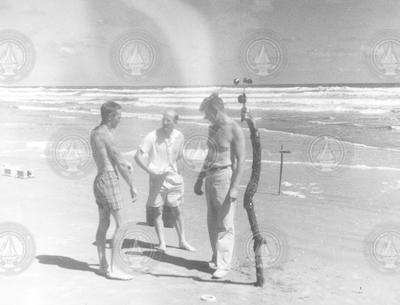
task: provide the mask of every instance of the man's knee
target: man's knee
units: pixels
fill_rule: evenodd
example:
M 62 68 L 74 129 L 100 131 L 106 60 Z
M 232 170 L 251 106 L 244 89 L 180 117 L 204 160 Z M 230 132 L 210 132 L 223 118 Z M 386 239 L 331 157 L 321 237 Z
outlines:
M 222 236 L 233 236 L 235 233 L 234 227 L 233 226 L 231 227 L 224 226 L 221 226 L 217 227 L 217 233 Z
M 153 214 L 155 218 L 161 217 L 162 215 L 163 209 L 162 205 L 161 207 L 153 207 L 153 213 L 155 214 Z
M 107 219 L 102 219 L 99 224 L 99 228 L 106 230 L 109 228 L 110 224 L 110 220 L 109 218 Z
M 220 219 L 217 223 L 217 228 L 218 232 L 234 233 L 234 223 L 233 219 Z
M 112 210 L 111 212 L 114 218 L 116 225 L 117 229 L 118 228 L 125 224 L 125 219 L 123 213 L 121 209 L 116 209 L 118 210 Z
M 182 215 L 182 211 L 180 207 L 181 206 L 176 206 L 174 207 L 170 207 L 170 209 L 172 213 L 175 216 L 173 217 L 178 217 Z
M 99 227 L 106 227 L 108 228 L 110 224 L 110 212 L 108 210 L 104 209 L 99 209 Z

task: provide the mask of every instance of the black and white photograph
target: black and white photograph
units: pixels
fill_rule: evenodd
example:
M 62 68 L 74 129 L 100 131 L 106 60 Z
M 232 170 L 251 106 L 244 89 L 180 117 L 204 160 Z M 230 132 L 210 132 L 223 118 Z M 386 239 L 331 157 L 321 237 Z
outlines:
M 0 0 L 0 305 L 215 305 L 399 305 L 400 297 L 400 0 Z

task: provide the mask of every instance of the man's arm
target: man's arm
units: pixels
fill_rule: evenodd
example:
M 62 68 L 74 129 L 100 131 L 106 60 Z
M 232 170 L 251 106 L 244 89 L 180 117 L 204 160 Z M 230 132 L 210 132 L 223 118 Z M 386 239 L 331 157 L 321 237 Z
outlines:
M 208 168 L 209 162 L 209 156 L 211 153 L 210 149 L 209 148 L 208 153 L 203 163 L 202 168 L 199 174 L 194 186 L 194 190 L 195 194 L 200 195 L 204 194 L 203 193 L 202 189 L 203 179 L 204 179 L 206 175 L 206 171 Z M 210 137 L 210 129 L 209 127 L 208 134 L 209 139 Z
M 131 173 L 130 173 L 132 169 L 130 163 L 122 157 L 121 153 L 118 150 L 111 135 L 106 133 L 102 133 L 102 138 L 106 148 L 108 155 L 111 159 L 113 163 L 117 166 L 118 170 L 128 185 L 130 189 L 132 198 L 135 199 L 136 197 L 136 191 L 132 180 Z
M 231 142 L 233 153 L 233 170 L 231 182 L 229 195 L 233 200 L 237 199 L 238 193 L 238 183 L 239 185 L 244 170 L 245 162 L 246 151 L 245 144 L 245 139 L 244 134 L 240 126 L 234 121 L 232 127 L 233 136 L 232 143 Z
M 150 169 L 148 165 L 150 165 L 145 161 L 144 156 L 144 155 L 150 151 L 152 144 L 152 134 L 148 134 L 144 139 L 142 145 L 138 148 L 136 153 L 135 156 L 135 160 L 137 164 L 151 176 L 154 178 L 160 178 L 166 173 L 161 173 L 157 172 L 152 169 Z
M 151 175 L 155 173 L 151 170 L 149 168 L 147 164 L 144 159 L 144 153 L 139 147 L 135 155 L 135 160 L 138 165 L 149 174 Z
M 183 173 L 184 163 L 184 152 L 185 140 L 183 134 L 182 135 L 180 138 L 179 149 L 178 154 L 176 159 L 177 165 L 177 170 L 179 174 Z
M 154 175 L 156 173 L 149 168 L 148 164 L 149 163 L 145 161 L 144 156 L 144 155 L 149 153 L 152 147 L 153 139 L 153 133 L 148 133 L 144 138 L 142 143 L 137 150 L 135 156 L 135 160 L 138 165 L 145 171 L 150 175 Z

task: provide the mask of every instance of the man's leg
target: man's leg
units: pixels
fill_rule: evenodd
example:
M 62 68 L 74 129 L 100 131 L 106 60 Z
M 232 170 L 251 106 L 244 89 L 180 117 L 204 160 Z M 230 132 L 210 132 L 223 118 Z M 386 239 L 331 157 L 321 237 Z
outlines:
M 231 268 L 234 246 L 234 241 L 235 237 L 234 232 L 234 221 L 236 202 L 231 201 L 228 194 L 230 186 L 232 171 L 230 170 L 225 170 L 218 173 L 216 177 L 216 181 L 217 189 L 215 205 L 217 212 L 217 231 L 218 233 L 216 246 L 217 256 L 217 270 L 213 276 L 217 278 L 223 278 Z
M 107 207 L 98 207 L 99 215 L 99 222 L 96 234 L 96 243 L 99 260 L 100 267 L 98 272 L 105 275 L 107 272 L 108 266 L 105 249 L 106 247 L 106 234 L 110 224 L 110 211 Z
M 175 227 L 178 235 L 179 241 L 179 247 L 186 250 L 191 251 L 195 251 L 196 249 L 189 244 L 186 240 L 184 228 L 184 222 L 181 209 L 178 205 L 177 207 L 173 207 L 172 210 L 174 214 L 174 218 L 176 219 Z
M 163 206 L 164 200 L 163 196 L 164 196 L 162 185 L 162 179 L 153 179 L 149 178 L 149 193 L 146 205 L 152 209 L 154 220 L 154 225 L 157 236 L 159 240 L 159 244 L 158 249 L 162 251 L 166 251 L 166 244 L 164 234 L 164 229 L 162 217 Z
M 215 266 L 217 263 L 217 253 L 216 249 L 217 237 L 217 213 L 214 202 L 216 195 L 215 189 L 213 185 L 213 181 L 211 176 L 206 178 L 205 189 L 205 195 L 207 203 L 207 221 L 209 237 L 212 250 L 212 257 L 211 261 Z
M 235 235 L 234 224 L 234 219 L 236 207 L 236 202 L 232 202 L 228 197 L 223 204 L 218 210 L 218 215 L 217 226 L 218 236 L 216 248 L 217 252 L 217 268 L 221 270 L 227 271 L 231 269 L 232 260 L 233 256 Z
M 158 249 L 161 251 L 166 251 L 166 245 L 164 233 L 164 227 L 162 217 L 163 206 L 159 207 L 153 208 L 155 212 L 154 214 L 155 217 L 154 222 L 156 233 L 158 237 L 159 241 L 159 244 Z
M 110 270 L 107 274 L 108 277 L 113 279 L 124 280 L 128 280 L 133 279 L 133 276 L 129 275 L 125 273 L 116 266 L 116 263 L 117 251 L 121 251 L 118 249 L 118 245 L 116 239 L 116 235 L 120 232 L 121 228 L 125 223 L 125 222 L 121 208 L 117 210 L 111 210 L 111 213 L 114 219 L 116 224 L 116 228 L 112 239 L 111 252 L 111 263 Z
M 111 213 L 115 221 L 115 223 L 116 227 L 112 238 L 111 251 L 111 270 L 113 273 L 116 266 L 115 261 L 115 260 L 117 248 L 118 245 L 116 243 L 116 236 L 119 232 L 121 228 L 124 224 L 123 217 L 121 210 L 111 210 Z

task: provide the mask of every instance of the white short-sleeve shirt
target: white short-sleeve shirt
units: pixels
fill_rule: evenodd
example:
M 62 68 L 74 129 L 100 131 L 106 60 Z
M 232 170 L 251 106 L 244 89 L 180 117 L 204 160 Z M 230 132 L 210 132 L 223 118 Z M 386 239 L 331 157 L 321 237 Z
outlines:
M 175 129 L 172 132 L 169 138 L 166 137 L 162 129 L 155 130 L 146 135 L 142 143 L 139 148 L 144 153 L 148 156 L 149 162 L 149 168 L 161 171 L 165 171 L 168 167 L 172 166 L 175 171 L 177 171 L 177 160 L 181 158 L 182 156 L 184 142 L 184 138 L 183 134 L 179 131 Z

